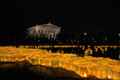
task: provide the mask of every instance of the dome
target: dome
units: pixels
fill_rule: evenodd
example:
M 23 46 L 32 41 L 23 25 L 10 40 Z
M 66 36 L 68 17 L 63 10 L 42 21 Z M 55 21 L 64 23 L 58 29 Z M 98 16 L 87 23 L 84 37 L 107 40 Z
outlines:
M 59 27 L 58 26 L 53 24 L 49 22 L 48 24 L 44 24 L 40 26 L 51 28 L 55 28 L 53 29 L 61 28 Z
M 60 33 L 61 29 L 61 27 L 59 27 L 53 24 L 49 23 L 47 24 L 37 25 L 29 28 L 28 31 L 28 32 L 30 35 L 34 35 L 38 36 L 45 35 L 49 37 L 47 38 L 56 38 L 56 36 Z

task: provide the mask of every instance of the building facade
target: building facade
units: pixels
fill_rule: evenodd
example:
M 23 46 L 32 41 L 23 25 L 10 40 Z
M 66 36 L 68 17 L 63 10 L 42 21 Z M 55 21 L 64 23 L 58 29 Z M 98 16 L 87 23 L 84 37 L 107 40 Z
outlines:
M 47 24 L 37 25 L 29 28 L 27 29 L 28 33 L 28 35 L 31 35 L 36 37 L 45 36 L 49 39 L 56 39 L 57 35 L 61 32 L 61 27 L 59 27 L 53 24 L 49 23 Z

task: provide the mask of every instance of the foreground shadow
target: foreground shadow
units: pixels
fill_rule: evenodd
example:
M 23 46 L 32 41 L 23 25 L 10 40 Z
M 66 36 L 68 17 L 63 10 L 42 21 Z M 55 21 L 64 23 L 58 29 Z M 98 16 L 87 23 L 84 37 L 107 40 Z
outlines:
M 83 78 L 76 74 L 75 72 L 63 69 L 64 68 L 55 68 L 43 66 L 39 65 L 40 66 L 34 66 L 30 64 L 27 62 L 22 62 L 18 63 L 0 63 L 0 80 L 102 80 L 100 79 L 95 78 L 97 77 L 91 76 L 87 78 Z M 107 80 L 109 79 L 104 79 Z

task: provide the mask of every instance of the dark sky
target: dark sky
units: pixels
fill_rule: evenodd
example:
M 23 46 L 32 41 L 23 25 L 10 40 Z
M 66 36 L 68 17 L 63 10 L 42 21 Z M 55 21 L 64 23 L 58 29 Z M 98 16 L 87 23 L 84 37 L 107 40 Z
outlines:
M 93 5 L 92 1 L 91 3 L 87 2 L 89 3 L 86 3 L 82 6 L 80 6 L 84 8 L 83 9 L 75 8 L 77 10 L 73 11 L 75 10 L 71 8 L 68 8 L 72 10 L 69 12 L 68 10 L 64 10 L 66 11 L 64 15 L 61 15 L 53 16 L 55 20 L 55 24 L 62 26 L 66 31 L 72 31 L 77 32 L 75 31 L 82 32 L 86 31 L 95 32 L 102 32 L 106 31 L 111 32 L 111 31 L 115 32 L 120 30 L 119 29 L 118 27 L 120 26 L 119 22 L 120 20 L 119 14 L 119 10 L 118 8 L 114 8 L 114 6 L 112 6 L 112 2 L 95 2 L 100 4 L 98 4 Z M 43 23 L 48 21 L 47 18 L 48 15 L 43 15 L 42 12 L 41 8 L 40 3 L 42 4 L 41 2 L 31 1 L 25 1 L 17 0 L 16 3 L 16 7 L 19 13 L 20 9 L 22 12 L 20 13 L 25 15 L 23 15 L 24 19 L 24 27 L 33 25 Z M 50 8 L 48 12 L 53 11 Z M 60 10 L 59 9 L 57 10 L 56 8 L 56 12 Z M 43 6 L 47 6 L 47 3 L 46 5 Z M 59 5 L 62 6 L 62 5 L 63 4 Z M 89 7 L 92 6 L 94 7 Z M 46 8 L 45 10 L 47 11 Z M 66 12 L 68 11 L 68 13 Z M 55 15 L 54 13 L 53 15 Z
M 40 6 L 42 3 L 29 0 L 16 0 L 16 3 L 14 12 L 10 11 L 12 12 L 7 11 L 10 13 L 12 13 L 7 16 L 7 20 L 8 22 L 11 21 L 10 24 L 7 24 L 11 26 L 8 26 L 2 27 L 0 31 L 0 35 L 3 34 L 19 34 L 25 30 L 27 28 L 32 26 L 36 24 L 47 23 L 48 21 L 48 16 L 51 16 L 51 14 L 47 14 L 47 12 L 60 12 L 65 14 L 61 14 L 55 15 L 57 14 L 52 14 L 52 15 L 54 18 L 54 24 L 61 26 L 66 30 L 64 31 L 75 32 L 86 32 L 84 31 L 91 32 L 119 32 L 120 22 L 120 18 L 119 14 L 120 9 L 113 6 L 112 7 L 112 3 L 108 3 L 102 2 L 98 4 L 94 5 L 93 5 L 92 1 L 90 4 L 89 2 L 84 4 L 83 6 L 79 6 L 83 8 L 82 9 L 76 8 L 68 8 L 71 10 L 66 9 L 64 6 L 65 9 L 62 10 L 62 5 L 61 3 L 60 5 L 56 4 L 59 6 L 61 6 L 61 8 L 59 9 L 55 9 L 56 10 L 50 9 L 44 9 L 44 11 L 47 11 L 46 14 L 43 14 L 42 10 L 46 5 L 42 6 L 42 7 Z M 55 5 L 54 9 L 57 6 Z M 46 7 L 49 8 L 50 6 Z M 15 18 L 12 17 L 14 16 Z M 92 6 L 94 7 L 91 7 Z M 14 20 L 11 20 L 12 19 Z

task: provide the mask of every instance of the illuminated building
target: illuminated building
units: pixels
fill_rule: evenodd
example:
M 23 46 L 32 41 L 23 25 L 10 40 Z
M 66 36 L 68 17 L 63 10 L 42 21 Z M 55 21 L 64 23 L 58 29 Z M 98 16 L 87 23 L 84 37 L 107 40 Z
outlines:
M 50 22 L 47 24 L 37 25 L 29 28 L 27 29 L 29 37 L 30 36 L 39 37 L 43 36 L 48 38 L 49 39 L 54 39 L 55 40 L 57 36 L 60 32 L 61 31 L 61 27 L 56 26 L 56 25 L 50 23 Z

